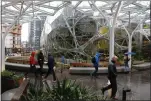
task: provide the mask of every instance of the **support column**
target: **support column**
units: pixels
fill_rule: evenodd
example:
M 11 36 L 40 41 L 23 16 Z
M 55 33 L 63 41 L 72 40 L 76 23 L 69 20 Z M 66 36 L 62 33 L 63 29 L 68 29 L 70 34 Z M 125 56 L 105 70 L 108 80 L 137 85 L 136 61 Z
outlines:
M 128 51 L 128 52 L 132 52 L 132 36 L 129 37 L 129 38 Z M 129 58 L 130 58 L 129 65 L 130 70 L 131 68 L 132 60 L 131 55 L 130 53 Z
M 3 40 L 2 33 L 2 27 L 0 27 L 1 32 L 0 33 L 0 67 L 2 71 L 2 48 L 3 50 L 2 45 L 2 38 Z M 2 20 L 1 19 L 1 15 L 0 18 L 0 23 Z M 1 6 L 0 8 L 1 10 Z M 0 86 L 0 88 L 1 88 L 1 87 Z
M 114 28 L 113 27 L 115 26 L 110 26 L 109 31 L 110 29 L 109 36 L 109 63 L 114 55 Z M 111 22 L 113 22 L 113 18 L 111 18 L 110 21 L 110 25 L 114 24 Z
M 2 61 L 1 66 L 1 70 L 4 71 L 5 69 L 5 37 L 3 33 L 1 43 L 2 43 L 1 46 L 1 59 L 2 57 L 1 63 Z
M 110 36 L 109 49 L 109 63 L 114 55 L 114 42 L 115 44 L 114 35 L 114 29 L 116 24 L 117 18 L 118 15 L 120 11 L 123 4 L 123 3 L 124 2 L 120 1 L 117 8 L 113 21 L 114 22 L 110 25 L 112 25 L 110 31 Z
M 143 35 L 141 34 L 143 29 L 143 24 L 140 24 L 140 36 L 139 41 L 140 39 L 140 43 L 139 48 L 141 53 L 142 47 L 142 45 L 143 41 L 142 43 L 143 39 Z

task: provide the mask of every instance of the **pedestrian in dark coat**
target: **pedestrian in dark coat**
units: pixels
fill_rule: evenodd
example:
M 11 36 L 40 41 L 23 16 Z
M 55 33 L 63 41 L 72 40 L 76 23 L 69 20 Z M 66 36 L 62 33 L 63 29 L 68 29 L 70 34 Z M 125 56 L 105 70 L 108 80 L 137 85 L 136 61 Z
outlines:
M 41 50 L 40 51 L 37 58 L 38 62 L 38 63 L 40 67 L 38 70 L 40 73 L 42 77 L 43 72 L 42 69 L 43 71 L 44 58 L 44 56 Z
M 104 94 L 105 91 L 111 89 L 112 89 L 111 97 L 112 99 L 116 99 L 115 96 L 116 96 L 117 88 L 117 83 L 116 79 L 117 75 L 117 71 L 115 63 L 117 62 L 117 58 L 118 57 L 114 56 L 111 61 L 111 62 L 108 67 L 108 78 L 110 82 L 111 83 L 107 86 L 101 89 L 103 94 Z
M 55 63 L 55 61 L 52 55 L 49 53 L 48 56 L 48 71 L 45 77 L 44 78 L 45 81 L 47 77 L 52 73 L 53 77 L 53 81 L 55 82 L 56 81 L 56 77 L 54 69 Z

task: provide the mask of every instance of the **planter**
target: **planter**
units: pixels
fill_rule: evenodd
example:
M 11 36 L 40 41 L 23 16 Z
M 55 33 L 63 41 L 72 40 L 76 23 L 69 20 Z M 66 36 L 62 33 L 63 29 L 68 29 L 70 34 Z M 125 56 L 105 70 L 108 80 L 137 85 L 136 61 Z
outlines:
M 104 67 L 108 67 L 108 62 L 104 61 L 105 62 L 100 62 L 101 66 Z
M 133 61 L 133 65 L 141 64 L 145 62 L 143 61 Z
M 7 77 L 3 77 L 3 75 L 1 78 L 2 82 L 1 83 L 2 85 L 1 86 L 2 92 L 0 93 L 2 93 L 8 90 L 12 89 L 16 87 L 15 81 L 12 79 Z
M 71 63 L 70 65 L 74 67 L 93 67 L 92 63 Z
M 21 83 L 22 85 L 23 79 L 23 78 L 18 79 L 17 81 L 20 87 Z

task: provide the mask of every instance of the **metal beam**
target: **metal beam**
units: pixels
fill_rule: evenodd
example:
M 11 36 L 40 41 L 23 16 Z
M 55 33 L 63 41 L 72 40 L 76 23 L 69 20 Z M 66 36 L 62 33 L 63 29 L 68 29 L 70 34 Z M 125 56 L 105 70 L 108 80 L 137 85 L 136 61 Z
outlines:
M 16 14 L 19 14 L 19 11 L 15 11 L 10 9 L 4 8 L 6 9 L 2 9 L 2 12 L 6 11 L 9 12 Z
M 21 1 L 17 0 L 19 1 L 15 0 L 16 1 L 13 0 L 13 2 L 2 5 L 2 9 L 6 8 L 4 7 L 8 7 L 14 5 L 15 5 Z M 4 2 L 6 1 L 1 1 Z
M 74 10 L 75 9 L 80 5 L 82 1 L 80 1 L 74 6 Z
M 45 5 L 40 5 L 40 7 L 51 9 L 56 10 L 58 10 L 58 7 L 56 7 Z
M 34 6 L 34 10 L 36 10 L 44 13 L 50 15 L 54 14 L 52 13 L 50 13 L 44 10 L 39 9 L 41 8 L 35 7 Z
M 15 5 L 12 6 L 17 10 L 20 11 L 20 8 Z

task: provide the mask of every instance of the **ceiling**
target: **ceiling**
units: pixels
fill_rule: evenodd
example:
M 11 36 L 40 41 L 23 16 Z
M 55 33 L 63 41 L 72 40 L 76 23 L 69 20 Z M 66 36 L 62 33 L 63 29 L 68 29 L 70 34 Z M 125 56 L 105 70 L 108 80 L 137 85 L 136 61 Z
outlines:
M 61 1 L 43 0 L 2 0 L 1 4 L 2 12 L 2 23 L 5 24 L 12 24 L 16 22 L 17 21 L 22 24 L 23 23 L 29 22 L 35 20 L 41 20 L 43 16 L 54 16 L 57 12 L 59 10 L 67 6 L 71 6 L 70 5 L 74 6 L 74 8 L 79 10 L 83 12 L 94 12 L 94 16 L 96 17 L 100 17 L 102 15 L 93 7 L 92 3 L 93 3 L 104 13 L 105 17 L 111 17 L 115 14 L 117 7 L 119 1 L 114 1 L 106 0 L 91 2 L 93 1 L 71 1 L 73 0 Z M 122 4 L 121 10 L 118 16 L 118 19 L 122 21 L 129 21 L 129 13 L 131 22 L 138 22 L 141 18 L 145 18 L 144 21 L 149 22 L 150 22 L 150 1 L 144 1 L 130 0 L 126 0 L 128 1 L 123 1 L 123 6 Z

